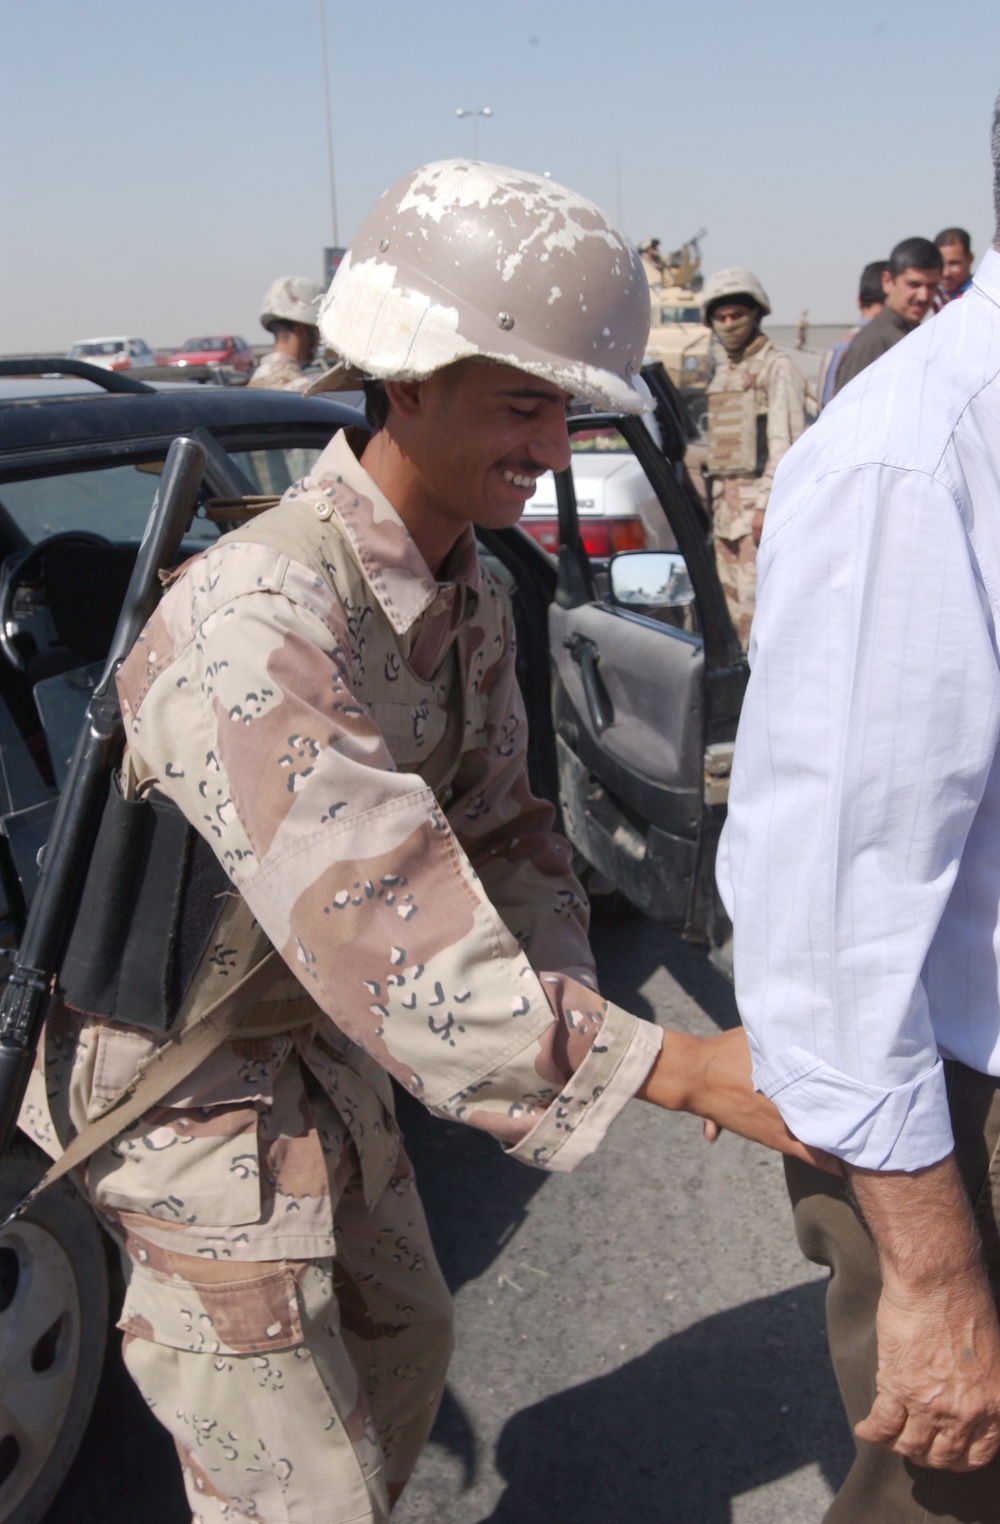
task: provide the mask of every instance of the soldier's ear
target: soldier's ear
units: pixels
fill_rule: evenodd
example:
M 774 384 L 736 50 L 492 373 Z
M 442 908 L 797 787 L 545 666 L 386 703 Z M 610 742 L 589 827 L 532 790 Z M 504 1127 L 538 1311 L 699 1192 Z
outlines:
M 400 381 L 388 380 L 384 385 L 386 399 L 394 410 L 402 417 L 409 420 L 418 417 L 421 411 L 421 404 L 423 383 L 419 381 Z

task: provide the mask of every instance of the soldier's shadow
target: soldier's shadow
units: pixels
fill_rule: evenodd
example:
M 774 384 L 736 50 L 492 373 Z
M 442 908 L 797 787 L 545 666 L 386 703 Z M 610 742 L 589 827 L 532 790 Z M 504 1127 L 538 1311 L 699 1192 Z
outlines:
M 814 1464 L 835 1491 L 852 1463 L 853 1447 L 827 1358 L 823 1328 L 823 1283 L 811 1282 L 708 1318 L 661 1342 L 610 1374 L 554 1395 L 517 1413 L 504 1427 L 497 1449 L 496 1466 L 508 1485 L 500 1503 L 482 1524 L 551 1524 L 555 1520 L 573 1520 L 573 1524 L 606 1524 L 610 1518 L 641 1524 L 731 1524 L 733 1499 Z

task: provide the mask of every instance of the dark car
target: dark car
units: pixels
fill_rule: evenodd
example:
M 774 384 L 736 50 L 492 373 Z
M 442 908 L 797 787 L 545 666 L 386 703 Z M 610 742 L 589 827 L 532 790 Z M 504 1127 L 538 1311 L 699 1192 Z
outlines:
M 226 366 L 249 375 L 256 366 L 255 353 L 243 338 L 232 335 L 212 335 L 188 339 L 167 361 L 168 365 L 181 368 L 215 365 Z
M 626 552 L 598 570 L 584 550 L 570 469 L 556 478 L 557 554 L 551 556 L 521 529 L 481 533 L 481 553 L 511 591 L 518 638 L 518 669 L 531 729 L 530 767 L 535 790 L 552 798 L 594 888 L 619 891 L 642 910 L 707 948 L 724 942 L 729 931 L 714 888 L 714 858 L 727 795 L 729 762 L 747 671 L 729 618 L 696 495 L 680 466 L 689 429 L 680 400 L 661 370 L 646 374 L 658 404 L 653 429 L 640 419 L 584 412 L 570 418 L 570 430 L 615 432 L 646 474 L 678 550 Z M 343 402 L 263 390 L 171 386 L 160 391 L 129 378 L 69 361 L 70 380 L 36 379 L 67 361 L 0 361 L 0 929 L 9 948 L 20 935 L 37 873 L 37 859 L 89 693 L 104 657 L 168 447 L 177 435 L 195 436 L 209 451 L 197 509 L 181 554 L 189 554 L 221 533 L 219 501 L 277 494 L 309 470 L 335 429 L 364 419 Z M 0 1522 L 17 1524 L 42 1518 L 74 1456 L 95 1398 L 108 1329 L 109 1281 L 102 1231 L 72 1186 L 61 1180 L 0 1234 L 0 1349 L 5 1350 L 5 1384 L 0 1394 Z M 45 1157 L 23 1136 L 0 1165 L 0 1220 L 41 1174 Z

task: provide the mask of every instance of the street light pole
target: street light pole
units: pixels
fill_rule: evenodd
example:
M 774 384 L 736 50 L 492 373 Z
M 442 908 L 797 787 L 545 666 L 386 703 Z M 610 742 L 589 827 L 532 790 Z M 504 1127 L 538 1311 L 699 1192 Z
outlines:
M 335 186 L 333 140 L 327 42 L 325 18 L 325 0 L 317 0 L 319 12 L 324 89 L 327 143 L 329 190 L 331 215 L 332 244 L 335 249 L 339 245 Z
M 479 109 L 456 108 L 456 116 L 460 118 L 471 117 L 473 125 L 473 158 L 478 160 L 478 117 L 488 118 L 493 116 L 493 110 L 487 106 Z

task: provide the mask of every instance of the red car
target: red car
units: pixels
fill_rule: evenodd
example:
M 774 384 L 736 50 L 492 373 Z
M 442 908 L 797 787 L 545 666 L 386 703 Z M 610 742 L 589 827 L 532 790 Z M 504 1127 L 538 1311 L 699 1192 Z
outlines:
M 214 365 L 225 365 L 249 375 L 255 367 L 256 359 L 253 351 L 243 338 L 230 335 L 190 338 L 168 361 L 168 365 L 179 367 Z

